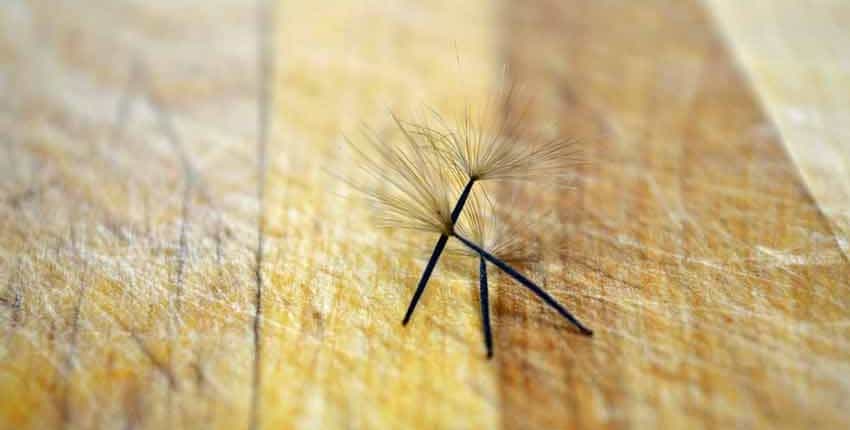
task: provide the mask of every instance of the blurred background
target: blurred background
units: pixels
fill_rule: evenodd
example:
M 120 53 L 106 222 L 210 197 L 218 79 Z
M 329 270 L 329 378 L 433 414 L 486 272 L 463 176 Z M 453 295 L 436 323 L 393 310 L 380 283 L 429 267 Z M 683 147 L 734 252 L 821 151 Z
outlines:
M 712 428 L 847 428 L 850 424 L 850 159 L 850 2 L 838 0 L 542 0 L 249 2 L 232 0 L 160 2 L 8 0 L 0 3 L 0 376 L 0 428 Z M 433 238 L 377 229 L 367 204 L 338 180 L 356 170 L 340 145 L 367 125 L 378 132 L 392 126 L 391 111 L 410 118 L 430 107 L 451 119 L 491 103 L 505 85 L 518 85 L 533 101 L 527 117 L 529 127 L 580 139 L 587 163 L 578 168 L 575 189 L 524 186 L 493 188 L 493 193 L 520 193 L 518 210 L 541 216 L 536 230 L 520 233 L 540 248 L 542 259 L 528 273 L 596 331 L 587 339 L 506 277 L 490 280 L 496 358 L 484 359 L 474 266 L 459 271 L 440 266 L 409 327 L 400 323 L 427 254 L 407 242 L 430 244 Z

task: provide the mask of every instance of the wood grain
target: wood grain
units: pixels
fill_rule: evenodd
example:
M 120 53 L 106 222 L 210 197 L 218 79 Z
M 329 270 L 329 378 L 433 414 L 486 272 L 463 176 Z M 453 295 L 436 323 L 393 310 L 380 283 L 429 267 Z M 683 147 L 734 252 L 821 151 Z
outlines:
M 553 243 L 565 249 L 548 267 L 559 267 L 573 307 L 592 319 L 600 335 L 590 342 L 563 338 L 563 328 L 534 321 L 539 308 L 525 301 L 496 312 L 503 356 L 500 368 L 503 405 L 511 427 L 548 427 L 570 422 L 587 427 L 612 423 L 645 427 L 842 427 L 847 421 L 839 406 L 845 400 L 847 349 L 833 340 L 845 337 L 847 265 L 825 220 L 806 191 L 776 134 L 699 4 L 691 2 L 540 2 L 506 15 L 513 37 L 508 59 L 519 80 L 536 81 L 550 102 L 537 113 L 542 120 L 557 118 L 574 129 L 574 123 L 594 124 L 607 138 L 589 147 L 591 163 L 579 193 L 560 196 L 561 223 L 547 232 L 563 232 Z M 520 318 L 497 318 L 518 311 Z M 525 341 L 527 348 L 507 348 Z
M 850 154 L 847 142 L 850 135 L 850 65 L 845 54 L 850 48 L 846 30 L 850 25 L 850 3 L 843 1 L 754 1 L 745 3 L 716 0 L 710 2 L 711 9 L 734 48 L 766 110 L 772 118 L 810 191 L 821 209 L 830 220 L 845 256 L 850 256 Z
M 258 17 L 255 5 L 221 0 L 212 3 L 10 2 L 1 7 L 0 137 L 5 152 L 0 182 L 0 428 L 550 428 L 645 427 L 846 428 L 850 423 L 850 267 L 828 218 L 813 199 L 785 145 L 790 134 L 777 131 L 704 5 L 695 1 L 647 0 L 642 2 L 577 0 L 388 2 L 367 0 L 268 3 L 269 14 Z M 382 133 L 391 129 L 390 109 L 412 118 L 430 105 L 449 116 L 486 103 L 505 74 L 535 98 L 528 124 L 583 138 L 587 160 L 574 191 L 526 185 L 492 189 L 504 196 L 518 190 L 517 211 L 537 224 L 521 234 L 541 248 L 544 260 L 526 271 L 597 331 L 595 338 L 584 338 L 509 279 L 493 274 L 491 281 L 496 357 L 486 361 L 480 331 L 474 261 L 445 259 L 408 328 L 399 323 L 434 237 L 376 229 L 370 207 L 338 179 L 355 173 L 342 143 L 345 135 L 357 141 L 363 123 Z M 265 220 L 261 265 L 263 293 L 259 357 L 253 345 L 259 219 Z M 258 152 L 258 95 L 265 87 L 270 106 L 268 147 Z M 262 86 L 257 40 L 264 34 L 274 43 L 273 74 Z M 257 30 L 262 18 L 273 24 L 271 33 Z M 257 153 L 267 154 L 263 173 Z

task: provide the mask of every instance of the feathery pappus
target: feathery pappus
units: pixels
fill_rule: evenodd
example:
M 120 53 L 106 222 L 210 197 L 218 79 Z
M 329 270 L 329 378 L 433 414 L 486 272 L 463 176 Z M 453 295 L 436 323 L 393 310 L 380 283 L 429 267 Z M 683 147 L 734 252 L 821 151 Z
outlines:
M 492 264 L 535 294 L 586 335 L 593 335 L 591 331 L 545 291 L 514 268 L 509 262 L 521 262 L 532 255 L 522 249 L 520 241 L 511 236 L 496 223 L 492 202 L 485 196 L 471 196 L 474 183 L 478 181 L 503 180 L 522 180 L 561 185 L 570 174 L 564 171 L 579 162 L 574 142 L 558 139 L 521 141 L 521 121 L 508 119 L 492 135 L 473 121 L 468 111 L 464 120 L 452 127 L 435 112 L 436 126 L 406 122 L 392 115 L 399 139 L 386 139 L 373 132 L 365 133 L 364 145 L 360 147 L 349 141 L 357 157 L 366 180 L 349 182 L 376 204 L 379 225 L 437 233 L 439 236 L 402 322 L 408 324 L 450 236 L 454 238 L 472 255 L 479 257 L 482 316 L 488 358 L 492 356 L 492 337 L 490 333 L 487 288 L 487 263 Z M 459 198 L 451 205 L 452 197 L 459 194 Z M 463 212 L 463 221 L 456 226 Z M 466 202 L 471 202 L 465 213 Z
M 475 183 L 481 181 L 518 180 L 561 186 L 569 185 L 574 168 L 581 160 L 577 144 L 570 139 L 545 137 L 525 126 L 525 116 L 531 102 L 526 102 L 520 110 L 497 119 L 489 108 L 475 116 L 469 108 L 461 120 L 453 125 L 437 112 L 432 110 L 433 126 L 425 122 L 404 124 L 396 119 L 396 123 L 405 130 L 405 136 L 418 138 L 422 145 L 432 150 L 447 165 L 441 168 L 451 170 L 453 179 L 464 183 L 460 196 L 454 204 L 450 222 L 452 227 L 462 210 Z M 403 325 L 409 322 L 445 247 L 449 235 L 441 234 L 424 269 L 416 290 L 403 320 Z M 509 86 L 503 98 L 507 104 L 515 97 L 514 88 Z

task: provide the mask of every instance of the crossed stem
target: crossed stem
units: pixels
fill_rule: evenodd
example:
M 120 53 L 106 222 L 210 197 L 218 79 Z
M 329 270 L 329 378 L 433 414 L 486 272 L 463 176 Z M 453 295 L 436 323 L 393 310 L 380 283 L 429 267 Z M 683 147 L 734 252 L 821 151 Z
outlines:
M 541 299 L 577 328 L 582 334 L 590 336 L 594 333 L 585 326 L 562 305 L 540 287 L 502 260 L 488 252 L 475 243 L 453 231 L 450 235 L 478 254 L 480 272 L 479 277 L 480 299 L 485 345 L 487 349 L 487 357 L 491 358 L 493 354 L 489 309 L 489 302 L 487 280 L 487 262 L 491 263 L 525 287 Z M 448 240 L 449 235 L 443 233 L 438 240 L 420 279 L 416 290 L 402 322 L 403 326 L 409 322 Z M 468 198 L 476 178 L 471 178 L 465 186 L 451 214 L 452 228 L 456 222 Z
M 452 236 L 477 253 L 488 262 L 496 266 L 540 298 L 548 305 L 554 309 L 578 329 L 582 334 L 591 336 L 594 332 L 585 326 L 564 307 L 535 283 L 520 273 L 503 261 L 457 233 L 453 233 Z

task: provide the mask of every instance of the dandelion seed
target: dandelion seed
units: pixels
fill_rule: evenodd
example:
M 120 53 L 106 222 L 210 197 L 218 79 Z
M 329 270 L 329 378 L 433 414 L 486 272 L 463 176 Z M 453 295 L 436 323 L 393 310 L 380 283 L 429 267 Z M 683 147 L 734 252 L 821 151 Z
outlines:
M 363 192 L 378 206 L 380 223 L 386 226 L 438 233 L 440 236 L 404 320 L 406 324 L 424 288 L 423 279 L 426 283 L 450 237 L 454 237 L 470 252 L 479 257 L 482 313 L 488 356 L 492 356 L 492 337 L 490 333 L 486 264 L 493 264 L 543 300 L 586 335 L 591 335 L 592 331 L 586 327 L 545 291 L 510 265 L 507 261 L 522 261 L 531 258 L 530 254 L 520 249 L 518 241 L 507 235 L 493 234 L 500 231 L 491 227 L 490 218 L 483 209 L 485 205 L 479 198 L 472 198 L 471 208 L 456 230 L 455 226 L 464 204 L 469 200 L 472 181 L 467 181 L 459 200 L 450 212 L 449 194 L 461 183 L 457 170 L 446 164 L 441 147 L 421 133 L 412 133 L 409 127 L 394 117 L 396 125 L 402 136 L 398 144 L 391 144 L 373 132 L 366 133 L 366 148 L 359 148 L 349 141 L 349 145 L 357 154 L 363 171 L 372 184 L 354 180 L 348 181 L 357 189 Z M 496 255 L 503 254 L 504 259 Z
M 476 121 L 468 108 L 462 121 L 454 125 L 449 124 L 438 112 L 432 111 L 437 126 L 422 124 L 402 124 L 397 120 L 400 127 L 407 127 L 406 134 L 416 136 L 427 144 L 435 154 L 439 155 L 454 173 L 465 184 L 452 212 L 451 225 L 455 223 L 467 200 L 474 184 L 479 181 L 512 180 L 546 182 L 562 185 L 568 184 L 571 178 L 572 168 L 580 163 L 579 151 L 574 141 L 561 138 L 552 139 L 543 137 L 526 128 L 523 121 L 528 105 L 517 114 L 503 118 L 498 126 L 488 127 L 487 113 L 483 113 Z M 448 239 L 447 234 L 441 234 L 426 265 L 402 323 L 406 325 L 410 320 Z M 509 102 L 515 95 L 511 86 L 503 97 Z

